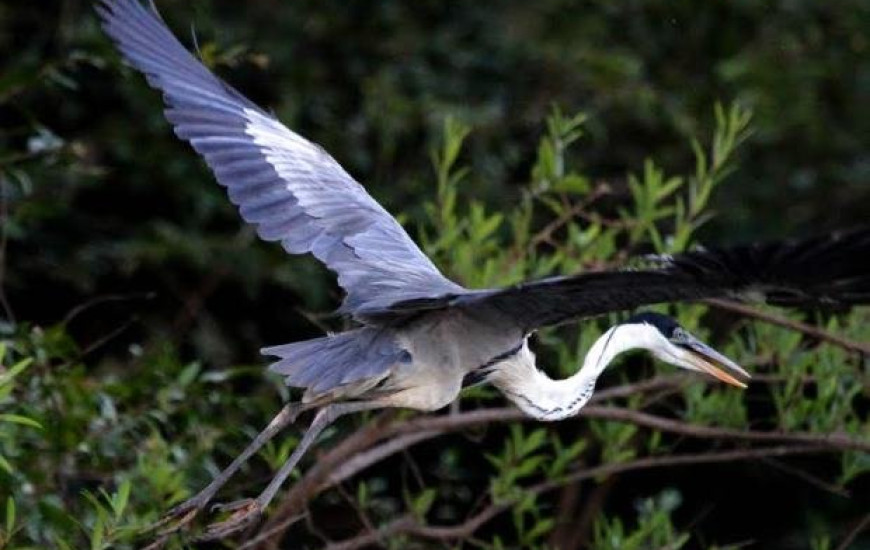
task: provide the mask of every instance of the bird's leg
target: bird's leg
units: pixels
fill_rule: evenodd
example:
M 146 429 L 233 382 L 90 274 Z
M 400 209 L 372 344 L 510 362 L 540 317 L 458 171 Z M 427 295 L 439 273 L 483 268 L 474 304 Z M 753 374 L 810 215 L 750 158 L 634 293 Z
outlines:
M 381 408 L 384 404 L 373 402 L 351 402 L 330 404 L 321 409 L 317 414 L 297 447 L 272 480 L 265 490 L 255 499 L 250 499 L 228 504 L 222 508 L 236 510 L 227 520 L 209 525 L 205 532 L 197 539 L 202 541 L 219 539 L 239 531 L 252 524 L 258 520 L 283 483 L 321 432 L 338 418 L 346 414 Z
M 164 536 L 179 530 L 192 521 L 195 517 L 209 502 L 223 485 L 237 472 L 241 465 L 245 462 L 280 431 L 295 420 L 298 415 L 315 405 L 308 403 L 292 403 L 284 406 L 265 428 L 255 438 L 243 452 L 232 461 L 230 465 L 216 476 L 213 481 L 193 497 L 172 509 L 150 528 L 155 529 L 161 529 L 160 534 Z M 172 524 L 164 528 L 168 523 Z

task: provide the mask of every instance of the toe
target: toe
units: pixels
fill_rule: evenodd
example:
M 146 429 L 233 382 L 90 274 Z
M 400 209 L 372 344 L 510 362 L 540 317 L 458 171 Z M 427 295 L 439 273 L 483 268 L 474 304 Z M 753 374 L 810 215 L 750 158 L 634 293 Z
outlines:
M 254 503 L 253 499 L 248 498 L 226 503 L 217 503 L 213 505 L 210 510 L 212 512 L 229 512 L 239 510 L 250 506 Z
M 236 533 L 255 523 L 261 517 L 261 510 L 256 501 L 251 501 L 243 508 L 239 509 L 224 521 L 212 524 L 208 526 L 203 534 L 196 538 L 200 541 L 205 541 L 221 539 Z
M 145 529 L 145 532 L 151 532 L 156 531 L 159 537 L 163 537 L 176 532 L 184 528 L 190 524 L 201 509 L 193 507 L 184 509 L 176 508 L 167 513 L 156 522 Z

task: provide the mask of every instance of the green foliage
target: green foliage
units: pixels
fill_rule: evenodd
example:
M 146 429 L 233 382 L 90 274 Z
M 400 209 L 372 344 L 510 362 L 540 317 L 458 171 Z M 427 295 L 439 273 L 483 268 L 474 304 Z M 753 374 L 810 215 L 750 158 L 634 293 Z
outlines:
M 400 218 L 447 275 L 478 288 L 622 264 L 635 254 L 684 250 L 697 242 L 733 242 L 810 226 L 846 225 L 866 219 L 867 79 L 844 76 L 867 74 L 867 2 L 816 3 L 574 3 L 561 0 L 500 4 L 294 2 L 282 4 L 164 1 L 159 5 L 182 37 L 193 20 L 203 60 L 303 134 L 322 144 Z M 16 53 L 0 60 L 0 435 L 0 548 L 134 548 L 145 525 L 201 487 L 245 445 L 291 394 L 279 381 L 264 375 L 258 347 L 341 328 L 341 321 L 326 315 L 340 295 L 321 266 L 257 242 L 191 151 L 172 140 L 154 92 L 122 65 L 96 24 L 89 5 L 0 5 L 0 51 Z M 774 481 L 764 463 L 713 465 L 582 477 L 586 470 L 684 454 L 743 449 L 744 443 L 688 437 L 622 421 L 581 418 L 553 425 L 514 424 L 437 440 L 437 449 L 416 446 L 309 502 L 312 515 L 293 530 L 294 544 L 315 547 L 406 516 L 421 524 L 457 525 L 491 502 L 507 508 L 455 546 L 489 548 L 552 548 L 581 515 L 594 519 L 579 536 L 592 548 L 732 548 L 749 538 L 773 549 L 777 539 L 806 541 L 819 550 L 838 547 L 838 528 L 866 511 L 867 453 L 848 449 L 788 462 L 804 475 Z M 605 403 L 694 425 L 870 438 L 867 360 L 784 327 L 724 317 L 702 304 L 669 308 L 685 326 L 760 376 L 745 393 L 697 379 Z M 541 364 L 555 376 L 570 375 L 611 318 L 543 331 L 536 345 Z M 220 496 L 228 501 L 251 494 L 293 452 L 299 433 L 292 430 L 259 453 Z M 750 520 L 769 491 L 778 491 L 783 515 L 759 534 L 747 528 L 721 540 L 705 508 Z M 859 342 L 870 342 L 870 313 L 826 314 L 778 313 Z M 640 356 L 623 359 L 601 379 L 600 390 L 674 372 Z M 466 393 L 462 408 L 500 405 L 493 391 L 478 387 Z M 743 490 L 740 508 L 699 494 L 696 488 Z M 430 547 L 408 533 L 381 542 L 391 548 Z M 649 499 L 623 488 L 639 480 L 658 488 Z M 348 419 L 329 442 L 347 434 L 361 421 Z M 849 501 L 814 487 L 853 491 Z
M 665 490 L 661 494 L 640 500 L 636 504 L 637 513 L 636 524 L 633 528 L 626 527 L 620 518 L 601 518 L 595 523 L 593 549 L 598 550 L 633 550 L 662 549 L 675 550 L 685 547 L 690 540 L 690 534 L 680 532 L 674 527 L 671 515 L 680 506 L 681 500 L 680 493 L 673 490 Z
M 205 419 L 224 409 L 249 411 L 250 420 L 225 448 L 241 446 L 274 407 L 259 394 L 242 397 L 222 390 L 236 378 L 261 379 L 259 367 L 204 370 L 200 363 L 180 361 L 171 346 L 134 347 L 124 360 L 127 374 L 119 377 L 116 360 L 93 369 L 62 323 L 45 329 L 22 326 L 2 344 L 4 361 L 12 366 L 0 376 L 0 448 L 9 496 L 4 539 L 75 548 L 80 542 L 96 549 L 133 544 L 139 532 L 167 506 L 184 498 L 208 477 L 196 464 L 203 460 L 216 472 L 217 441 L 226 428 Z M 462 150 L 470 129 L 453 118 L 446 120 L 442 144 L 432 153 L 437 193 L 425 209 L 427 219 L 420 229 L 426 249 L 457 278 L 472 285 L 508 284 L 518 279 L 605 265 L 619 255 L 620 246 L 637 247 L 648 241 L 659 251 L 684 247 L 704 218 L 713 188 L 729 170 L 735 146 L 742 140 L 748 115 L 738 108 L 718 109 L 709 170 L 703 148 L 693 141 L 698 169 L 693 176 L 667 177 L 649 161 L 642 177 L 631 178 L 632 202 L 614 219 L 591 213 L 596 200 L 608 194 L 570 167 L 568 146 L 580 139 L 585 118 L 551 111 L 526 193 L 513 209 L 493 214 L 483 202 L 463 197 L 471 172 L 461 165 Z M 606 465 L 628 464 L 646 454 L 674 453 L 678 442 L 665 442 L 661 432 L 647 433 L 636 424 L 606 420 L 584 420 L 589 433 L 568 443 L 547 428 L 511 425 L 498 450 L 484 453 L 489 466 L 489 492 L 492 502 L 510 507 L 511 530 L 479 544 L 485 547 L 544 547 L 557 522 L 558 512 L 543 504 L 538 482 L 567 483 L 578 462 L 593 460 Z M 862 378 L 845 352 L 832 346 L 807 347 L 798 333 L 764 324 L 753 324 L 745 339 L 737 338 L 725 348 L 730 355 L 762 357 L 773 365 L 769 390 L 776 425 L 786 431 L 867 433 L 867 421 L 852 404 L 862 393 Z M 592 531 L 595 548 L 683 547 L 691 538 L 674 526 L 672 514 L 681 501 L 677 488 L 640 502 L 635 520 L 601 515 Z M 691 423 L 742 429 L 750 423 L 744 393 L 694 382 L 681 389 L 682 416 Z M 562 331 L 547 331 L 542 337 L 565 373 L 573 370 L 600 329 L 592 327 L 573 338 Z M 375 479 L 359 482 L 354 504 L 364 513 L 388 520 L 396 508 L 384 484 Z M 413 492 L 404 487 L 404 506 L 419 523 L 439 514 L 445 494 L 434 485 Z M 276 469 L 299 441 L 292 436 L 269 445 L 250 468 Z M 870 469 L 865 453 L 843 452 L 840 484 L 851 483 Z M 78 479 L 84 470 L 92 472 L 73 494 L 62 488 L 65 482 L 46 475 L 52 464 L 65 464 L 62 478 Z M 706 309 L 697 305 L 683 309 L 680 320 L 694 331 Z M 834 333 L 852 323 L 832 317 L 825 328 Z M 645 406 L 640 395 L 628 399 L 632 409 Z

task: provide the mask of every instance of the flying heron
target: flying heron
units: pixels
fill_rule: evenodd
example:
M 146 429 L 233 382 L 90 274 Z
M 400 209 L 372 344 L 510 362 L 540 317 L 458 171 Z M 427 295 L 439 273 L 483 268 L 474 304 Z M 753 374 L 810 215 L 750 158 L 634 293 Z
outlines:
M 468 376 L 491 383 L 528 415 L 547 422 L 575 415 L 591 397 L 599 374 L 620 352 L 645 348 L 660 360 L 681 368 L 706 373 L 738 387 L 749 375 L 735 363 L 703 343 L 668 317 L 645 312 L 611 328 L 591 346 L 579 371 L 566 380 L 553 380 L 537 369 L 527 338 L 541 327 L 656 303 L 717 297 L 752 298 L 783 306 L 822 304 L 845 305 L 870 302 L 870 230 L 860 230 L 803 240 L 694 251 L 658 259 L 657 265 L 645 269 L 596 272 L 534 281 L 500 289 L 469 290 L 447 279 L 412 240 L 397 221 L 324 150 L 295 133 L 210 72 L 170 32 L 153 6 L 149 9 L 136 0 L 102 0 L 98 7 L 104 28 L 128 62 L 145 75 L 149 84 L 163 93 L 167 117 L 177 135 L 200 153 L 247 223 L 253 224 L 262 240 L 279 242 L 291 254 L 311 253 L 335 273 L 346 295 L 339 311 L 356 322 L 357 328 L 316 339 L 265 348 L 262 353 L 279 358 L 269 369 L 284 376 L 288 385 L 305 389 L 302 401 L 286 405 L 265 429 L 211 484 L 166 515 L 167 532 L 183 527 L 209 503 L 219 489 L 249 457 L 305 409 L 318 410 L 300 443 L 260 496 L 222 507 L 234 511 L 227 520 L 210 525 L 202 538 L 219 538 L 237 531 L 256 520 L 323 429 L 343 414 L 393 406 L 434 412 L 455 400 Z

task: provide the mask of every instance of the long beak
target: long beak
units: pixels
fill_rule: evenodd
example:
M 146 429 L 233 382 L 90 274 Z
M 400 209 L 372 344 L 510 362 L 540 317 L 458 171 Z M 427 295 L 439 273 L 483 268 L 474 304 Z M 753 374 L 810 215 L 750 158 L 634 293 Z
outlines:
M 704 372 L 728 384 L 743 388 L 748 386 L 733 376 L 727 371 L 732 371 L 748 379 L 751 375 L 731 360 L 704 343 L 692 337 L 686 341 L 680 342 L 681 347 L 688 351 L 688 361 L 698 370 Z

